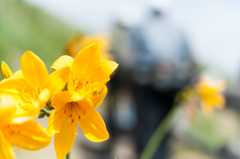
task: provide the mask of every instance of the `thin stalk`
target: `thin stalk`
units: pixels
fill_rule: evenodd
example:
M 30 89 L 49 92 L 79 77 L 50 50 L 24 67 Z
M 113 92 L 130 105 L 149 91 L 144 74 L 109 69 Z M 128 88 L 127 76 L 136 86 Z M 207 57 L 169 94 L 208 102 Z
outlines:
M 140 159 L 149 159 L 153 158 L 154 155 L 157 149 L 173 125 L 174 121 L 173 121 L 175 113 L 177 112 L 179 105 L 177 104 L 175 104 L 165 117 L 161 123 L 159 125 L 151 137 L 144 149 L 140 157 Z
M 70 159 L 70 150 L 69 153 L 66 155 L 66 159 Z
M 51 111 L 49 111 L 43 108 L 42 110 L 41 108 L 41 112 L 42 112 L 48 115 L 48 117 L 51 113 Z

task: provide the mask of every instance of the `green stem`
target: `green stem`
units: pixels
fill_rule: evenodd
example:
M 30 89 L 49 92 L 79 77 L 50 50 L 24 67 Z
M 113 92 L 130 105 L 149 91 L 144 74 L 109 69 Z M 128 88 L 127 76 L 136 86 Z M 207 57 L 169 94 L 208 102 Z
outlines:
M 66 155 L 66 159 L 70 159 L 70 150 L 69 153 Z
M 41 108 L 41 112 L 46 113 L 44 114 L 50 115 L 51 113 L 51 111 L 49 111 L 43 108 L 42 110 Z
M 177 112 L 178 108 L 178 104 L 175 104 L 172 108 L 168 113 L 161 123 L 159 125 L 151 137 L 143 151 L 140 157 L 140 159 L 149 159 L 153 158 L 154 155 L 157 149 L 169 131 L 172 126 L 174 122 L 173 120 L 174 118 L 175 112 Z

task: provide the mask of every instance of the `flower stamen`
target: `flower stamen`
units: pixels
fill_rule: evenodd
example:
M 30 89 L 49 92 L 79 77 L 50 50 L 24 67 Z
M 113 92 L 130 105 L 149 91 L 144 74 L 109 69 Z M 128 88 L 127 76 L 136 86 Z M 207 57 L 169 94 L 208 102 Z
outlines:
M 77 79 L 79 80 L 75 80 L 75 91 L 80 92 L 86 92 L 90 89 L 91 83 L 90 82 L 85 80 L 86 79 L 81 80 Z

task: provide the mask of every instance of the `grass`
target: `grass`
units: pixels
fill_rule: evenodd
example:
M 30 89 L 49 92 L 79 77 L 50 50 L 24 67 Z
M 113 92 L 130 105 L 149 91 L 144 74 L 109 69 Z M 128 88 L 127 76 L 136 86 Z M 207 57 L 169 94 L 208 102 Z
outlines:
M 20 60 L 21 56 L 26 50 L 30 50 L 37 54 L 45 63 L 48 69 L 54 61 L 61 55 L 65 53 L 65 49 L 66 43 L 69 38 L 75 34 L 75 31 L 64 24 L 58 20 L 48 15 L 42 11 L 35 7 L 31 6 L 20 0 L 0 0 L 0 60 L 7 62 L 12 70 L 15 71 L 20 68 Z

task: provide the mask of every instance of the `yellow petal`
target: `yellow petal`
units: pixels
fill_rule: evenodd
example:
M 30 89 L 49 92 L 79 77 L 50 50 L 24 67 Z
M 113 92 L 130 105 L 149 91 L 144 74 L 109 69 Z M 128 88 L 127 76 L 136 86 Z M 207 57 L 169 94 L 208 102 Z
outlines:
M 15 72 L 11 77 L 11 78 L 20 79 L 24 79 L 24 77 L 22 73 L 22 70 L 19 70 Z
M 14 96 L 15 100 L 17 99 L 15 98 L 20 98 L 20 93 L 23 88 L 24 85 L 26 85 L 26 82 L 24 80 L 14 79 L 7 79 L 0 82 L 0 96 L 4 94 L 8 94 L 9 95 Z
M 3 61 L 1 63 L 1 72 L 3 79 L 5 79 L 10 78 L 13 74 L 13 73 L 7 64 Z
M 27 121 L 32 119 L 38 115 L 40 111 L 40 109 L 44 107 L 45 105 L 45 101 L 44 103 L 40 101 L 38 102 L 34 102 L 30 104 L 29 103 L 25 104 L 23 103 L 19 104 L 22 105 L 17 107 L 18 108 L 15 114 L 14 113 L 14 117 L 11 122 L 11 123 L 16 124 L 20 124 Z
M 39 109 L 35 110 L 29 109 L 25 110 L 20 107 L 21 106 L 16 106 L 16 110 L 14 114 L 12 114 L 11 119 L 11 121 L 9 121 L 9 124 L 20 124 L 27 121 L 32 119 L 39 113 Z
M 99 68 L 100 69 L 104 69 L 106 72 L 109 77 L 118 66 L 118 64 L 116 62 L 112 61 L 101 61 Z
M 109 135 L 104 122 L 102 118 L 97 111 L 90 107 L 85 110 L 85 117 L 82 117 L 79 122 L 79 124 L 85 137 L 91 141 L 96 142 L 101 142 L 107 140 L 109 137 Z
M 65 120 L 64 115 L 64 109 L 62 109 L 58 110 L 54 109 L 49 117 L 47 131 L 51 134 L 59 133 Z
M 22 97 L 21 92 L 26 83 L 24 80 L 16 79 L 7 79 L 1 82 L 0 83 L 0 92 L 3 94 L 0 94 L 0 97 L 2 101 L 2 105 L 8 104 L 6 105 L 10 105 L 6 107 L 10 108 L 10 106 L 15 106 L 16 111 L 10 116 L 8 114 L 8 117 L 11 117 L 11 121 L 10 118 L 8 122 L 13 123 L 21 123 L 34 117 L 39 113 L 39 110 L 36 110 L 36 108 L 27 106 L 29 107 L 27 111 L 22 109 L 21 107 L 17 105 L 17 103 L 23 105 Z M 3 118 L 7 119 L 9 118 L 5 117 Z M 5 97 L 8 96 L 7 98 Z
M 75 90 L 76 88 L 76 84 L 74 80 L 70 80 L 69 82 L 68 80 L 67 87 L 68 91 L 72 93 L 73 95 L 76 91 Z
M 51 94 L 52 95 L 62 90 L 65 86 L 67 81 L 68 81 L 70 72 L 70 68 L 69 67 L 65 67 L 63 68 L 62 68 L 54 72 L 48 77 L 48 81 L 46 87 L 46 88 L 50 90 Z
M 13 154 L 13 148 L 11 144 L 7 141 L 3 135 L 3 134 L 0 129 L 0 158 L 3 159 L 14 159 Z
M 95 89 L 95 88 L 99 91 L 97 92 L 101 91 L 102 91 L 102 90 L 106 84 L 110 79 L 110 78 L 107 74 L 105 70 L 99 70 L 95 76 L 95 77 L 90 80 L 90 83 L 92 83 L 91 88 L 91 89 Z
M 56 94 L 55 95 L 52 100 L 51 105 L 56 108 L 64 107 L 68 102 L 70 102 L 72 95 L 72 94 L 67 91 L 64 91 Z
M 26 81 L 30 84 L 29 85 L 33 87 L 33 88 L 37 87 L 38 88 L 43 88 L 45 85 L 47 81 L 48 77 L 48 72 L 43 61 L 36 55 L 32 52 L 30 51 L 26 51 L 22 56 L 20 61 L 21 65 L 22 72 Z
M 48 101 L 50 97 L 50 93 L 49 89 L 44 88 L 46 89 L 42 90 L 39 96 L 40 104 L 41 102 L 42 104 L 43 102 L 45 107 L 45 101 L 46 103 Z M 42 109 L 41 104 L 40 105 L 40 106 Z
M 100 62 L 100 55 L 99 48 L 97 43 L 95 43 L 91 45 L 87 47 L 86 47 L 78 53 L 73 62 L 72 66 L 73 78 L 74 80 L 78 78 L 81 74 L 81 77 L 85 79 L 87 81 L 95 75 L 98 69 Z
M 102 104 L 103 101 L 106 95 L 108 90 L 106 86 L 105 86 L 103 90 L 98 94 L 95 95 L 97 96 L 94 96 L 92 100 L 93 102 L 93 106 L 94 108 L 97 107 Z
M 83 99 L 83 96 L 82 96 L 78 94 L 72 95 L 74 94 L 72 94 L 68 91 L 65 91 L 58 93 L 54 96 L 52 100 L 51 105 L 57 109 L 59 109 L 64 106 L 68 103 L 70 102 L 74 102 L 79 101 Z
M 8 95 L 4 95 L 1 97 L 0 110 L 0 125 L 6 124 L 10 122 L 13 116 L 16 111 L 17 107 L 16 109 L 16 103 L 13 97 Z
M 29 112 L 22 109 L 21 107 L 17 106 L 17 104 L 13 97 L 8 95 L 5 95 L 5 94 L 1 97 L 0 112 L 0 125 L 3 124 L 1 125 L 8 123 L 6 124 L 17 123 L 22 123 L 33 118 L 32 113 Z M 36 114 L 37 116 L 37 113 Z
M 35 121 L 31 120 L 30 120 L 21 124 L 17 124 L 11 125 L 3 131 L 4 135 L 11 144 L 23 149 L 30 150 L 36 150 L 40 149 L 49 145 L 51 141 L 51 135 L 40 125 Z
M 64 56 L 59 57 L 52 65 L 50 68 L 50 69 L 54 69 L 57 70 L 66 66 L 71 67 L 71 66 L 73 62 L 73 58 L 67 55 L 62 55 Z
M 34 118 L 32 117 L 35 117 L 38 113 L 33 114 L 35 115 L 28 113 L 24 113 L 23 115 L 25 116 L 22 116 L 22 113 L 19 117 L 19 115 L 15 115 L 18 116 L 14 118 L 11 122 L 13 124 L 20 124 L 32 119 Z
M 110 80 L 110 77 L 109 76 L 104 69 L 100 69 L 102 70 L 98 70 L 98 71 L 94 77 L 95 78 L 93 78 L 89 81 L 92 83 L 100 82 L 105 80 L 106 82 Z
M 56 133 L 55 135 L 54 142 L 55 150 L 57 157 L 57 159 L 64 159 L 67 154 L 71 149 L 75 139 L 76 135 L 77 126 L 77 122 L 73 122 L 72 125 L 68 120 L 68 118 L 65 118 L 65 120 L 60 131 L 60 133 Z
M 93 107 L 93 103 L 91 99 L 87 98 L 83 98 L 82 100 L 75 102 L 80 106 L 81 110 L 85 110 L 86 108 L 91 107 L 92 108 Z M 81 116 L 81 111 L 80 114 Z

